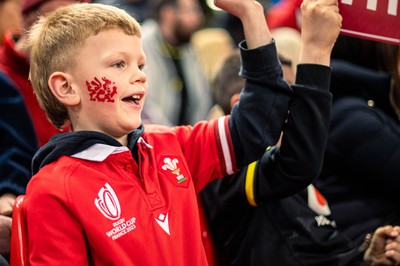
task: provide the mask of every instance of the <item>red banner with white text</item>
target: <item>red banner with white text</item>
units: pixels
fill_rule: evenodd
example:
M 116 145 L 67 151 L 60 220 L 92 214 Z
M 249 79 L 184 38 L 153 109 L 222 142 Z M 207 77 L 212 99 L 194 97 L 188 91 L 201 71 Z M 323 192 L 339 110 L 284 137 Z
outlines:
M 343 17 L 342 30 L 342 34 L 378 41 L 400 45 L 400 9 L 399 0 L 339 0 L 340 13 Z

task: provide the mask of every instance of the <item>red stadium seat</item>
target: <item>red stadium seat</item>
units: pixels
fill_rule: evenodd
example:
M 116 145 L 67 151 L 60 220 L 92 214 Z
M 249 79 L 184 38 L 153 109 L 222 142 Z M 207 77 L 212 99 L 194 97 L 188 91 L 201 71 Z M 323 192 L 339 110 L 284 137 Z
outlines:
M 28 252 L 27 247 L 28 241 L 27 236 L 26 219 L 24 210 L 23 206 L 24 200 L 25 195 L 21 195 L 17 197 L 17 198 L 14 204 L 12 216 L 11 244 L 10 261 L 11 266 L 28 266 Z

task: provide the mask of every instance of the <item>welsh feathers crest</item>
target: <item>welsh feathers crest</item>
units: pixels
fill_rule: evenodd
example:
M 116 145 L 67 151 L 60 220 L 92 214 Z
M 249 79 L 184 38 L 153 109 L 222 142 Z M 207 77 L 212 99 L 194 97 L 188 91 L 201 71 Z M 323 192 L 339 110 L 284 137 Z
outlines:
M 181 174 L 180 173 L 180 169 L 178 166 L 179 160 L 175 158 L 173 159 L 167 157 L 163 159 L 164 164 L 162 167 L 162 169 L 166 171 L 169 170 L 170 170 L 172 174 L 176 175 L 176 180 L 177 178 L 178 183 L 180 183 L 188 179 Z

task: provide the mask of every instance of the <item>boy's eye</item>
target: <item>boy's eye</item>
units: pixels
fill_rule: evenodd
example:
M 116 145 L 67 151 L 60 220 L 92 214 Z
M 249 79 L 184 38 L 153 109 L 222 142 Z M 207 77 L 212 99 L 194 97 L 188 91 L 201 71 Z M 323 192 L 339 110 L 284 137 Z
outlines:
M 118 68 L 123 68 L 125 66 L 125 62 L 124 61 L 120 61 L 114 64 L 114 66 Z
M 140 70 L 144 70 L 145 69 L 145 65 L 143 64 L 139 64 L 138 67 Z

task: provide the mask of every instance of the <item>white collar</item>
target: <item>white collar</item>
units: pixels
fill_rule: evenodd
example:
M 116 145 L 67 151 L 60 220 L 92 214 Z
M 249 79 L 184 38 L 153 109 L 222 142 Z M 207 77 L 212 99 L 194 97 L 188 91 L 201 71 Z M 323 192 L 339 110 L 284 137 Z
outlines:
M 87 149 L 77 153 L 71 156 L 71 157 L 88 160 L 92 161 L 101 162 L 105 160 L 109 155 L 124 152 L 130 150 L 125 146 L 119 146 L 119 147 L 102 144 L 95 144 L 93 145 Z

